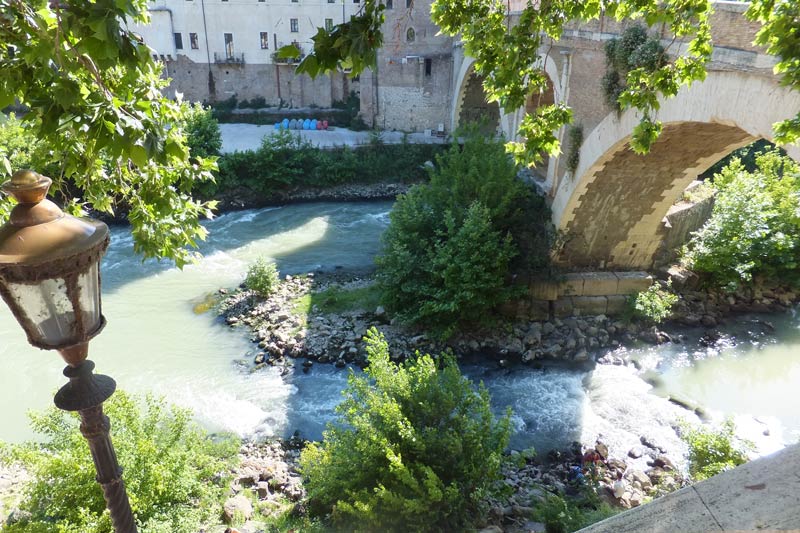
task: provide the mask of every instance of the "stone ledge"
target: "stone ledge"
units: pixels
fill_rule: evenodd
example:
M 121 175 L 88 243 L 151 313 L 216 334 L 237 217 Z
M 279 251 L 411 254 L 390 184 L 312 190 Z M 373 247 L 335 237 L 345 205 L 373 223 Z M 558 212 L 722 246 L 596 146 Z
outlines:
M 800 530 L 800 477 L 796 473 L 800 467 L 800 445 L 795 444 L 773 454 L 756 460 L 665 496 L 645 505 L 620 514 L 580 530 L 583 533 L 610 533 L 639 532 L 680 533 L 695 531 L 731 531 Z

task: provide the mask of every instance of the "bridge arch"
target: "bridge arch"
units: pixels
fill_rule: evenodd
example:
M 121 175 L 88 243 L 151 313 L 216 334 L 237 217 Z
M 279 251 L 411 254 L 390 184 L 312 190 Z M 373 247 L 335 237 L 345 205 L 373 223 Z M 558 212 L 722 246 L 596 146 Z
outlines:
M 495 102 L 491 104 L 486 103 L 482 85 L 482 77 L 476 74 L 474 66 L 475 59 L 466 55 L 462 60 L 455 78 L 456 82 L 451 105 L 451 130 L 457 129 L 465 120 L 470 118 L 469 106 L 476 107 L 476 102 L 482 101 L 487 109 L 496 109 L 497 114 L 491 118 L 496 118 L 497 131 L 503 134 L 506 139 L 516 139 L 518 128 L 525 113 L 531 111 L 531 102 L 536 100 L 536 95 L 530 97 L 526 105 L 511 113 L 504 113 Z M 551 86 L 547 92 L 552 92 L 552 99 L 556 102 L 562 101 L 564 97 L 560 82 L 558 67 L 552 57 L 548 55 L 541 55 L 544 70 L 549 79 Z M 474 111 L 481 112 L 480 108 Z
M 706 80 L 681 89 L 676 97 L 662 102 L 657 118 L 664 123 L 664 131 L 647 155 L 637 155 L 630 148 L 631 133 L 639 118 L 634 111 L 608 115 L 586 138 L 580 150 L 580 162 L 574 176 L 566 176 L 559 185 L 552 204 L 554 225 L 566 236 L 566 243 L 557 256 L 557 261 L 573 268 L 585 267 L 624 270 L 649 269 L 663 237 L 663 218 L 688 184 L 714 163 L 734 150 L 761 138 L 773 140 L 772 124 L 795 115 L 800 106 L 800 94 L 779 86 L 776 81 L 739 72 L 709 72 Z M 800 159 L 800 146 L 784 147 L 792 158 Z

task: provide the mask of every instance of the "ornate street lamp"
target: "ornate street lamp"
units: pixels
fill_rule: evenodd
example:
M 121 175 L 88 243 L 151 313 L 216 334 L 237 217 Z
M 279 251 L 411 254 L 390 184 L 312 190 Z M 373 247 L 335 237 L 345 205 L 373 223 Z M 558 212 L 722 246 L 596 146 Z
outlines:
M 94 363 L 88 360 L 88 341 L 101 332 L 106 323 L 101 310 L 99 263 L 109 243 L 109 230 L 103 222 L 70 216 L 45 197 L 53 180 L 29 170 L 20 170 L 1 189 L 19 202 L 11 212 L 9 221 L 0 228 L 0 293 L 27 335 L 29 343 L 41 349 L 58 350 L 67 363 L 64 374 L 71 381 L 56 393 L 55 403 L 60 409 L 79 412 L 81 420 L 80 430 L 88 443 L 116 533 L 136 533 L 136 528 L 119 466 L 109 434 L 110 424 L 102 409 L 102 403 L 113 394 L 117 384 L 110 377 L 93 374 Z

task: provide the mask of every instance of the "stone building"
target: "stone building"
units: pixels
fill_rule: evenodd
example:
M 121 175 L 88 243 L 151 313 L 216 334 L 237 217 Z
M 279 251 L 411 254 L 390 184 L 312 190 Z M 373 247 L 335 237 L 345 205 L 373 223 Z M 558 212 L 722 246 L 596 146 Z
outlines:
M 358 83 L 339 72 L 313 80 L 307 76 L 294 74 L 295 63 L 275 58 L 276 49 L 294 43 L 304 55 L 314 46 L 311 39 L 319 27 L 331 27 L 354 14 L 361 8 L 361 0 L 152 0 L 148 5 L 150 24 L 131 26 L 153 50 L 154 56 L 164 62 L 167 76 L 173 79 L 169 91 L 183 93 L 186 99 L 198 101 L 219 101 L 234 96 L 240 101 L 263 97 L 268 105 L 295 107 L 314 106 L 327 107 L 337 100 L 344 100 L 352 90 L 358 91 Z
M 438 27 L 429 19 L 431 0 L 387 0 L 384 46 L 379 52 L 377 66 L 354 79 L 340 72 L 316 78 L 295 74 L 295 63 L 275 58 L 275 51 L 284 45 L 296 44 L 304 54 L 314 46 L 311 39 L 319 27 L 331 27 L 359 11 L 361 0 L 155 0 L 149 3 L 150 24 L 132 26 L 153 50 L 154 56 L 165 64 L 166 75 L 173 80 L 168 91 L 182 93 L 186 99 L 194 101 L 221 101 L 234 96 L 240 101 L 263 97 L 268 105 L 295 107 L 317 106 L 326 107 L 346 99 L 352 91 L 360 95 L 362 116 L 369 126 L 408 131 L 450 129 L 450 110 L 453 79 L 453 39 L 438 34 Z
M 440 125 L 449 132 L 450 126 L 450 104 L 453 87 L 453 39 L 439 34 L 439 28 L 429 19 L 431 0 L 394 0 L 387 4 L 386 17 L 384 28 L 384 47 L 379 51 L 376 69 L 361 73 L 361 113 L 367 123 L 379 128 L 409 131 L 437 130 Z

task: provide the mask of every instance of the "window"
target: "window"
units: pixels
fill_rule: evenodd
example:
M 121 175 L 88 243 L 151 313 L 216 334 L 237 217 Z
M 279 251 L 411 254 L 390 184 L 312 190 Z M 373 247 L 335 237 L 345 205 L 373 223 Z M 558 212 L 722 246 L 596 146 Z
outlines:
M 298 26 L 298 19 L 296 18 L 291 18 L 290 21 L 290 31 L 293 32 L 297 32 L 299 31 Z
M 269 47 L 269 36 L 268 32 L 260 32 L 260 41 L 261 49 L 268 49 Z
M 393 0 L 386 0 L 385 3 L 386 10 L 387 9 L 393 9 Z
M 430 58 L 425 58 L 424 62 L 425 68 L 425 76 L 430 77 L 432 74 L 432 59 Z
M 408 28 L 406 35 L 406 41 L 410 43 L 415 41 L 415 30 L 412 28 Z
M 328 0 L 328 3 L 334 3 L 337 1 L 335 0 Z
M 190 45 L 191 49 L 197 49 L 199 48 L 198 43 L 198 37 L 197 33 L 191 33 L 189 34 L 190 40 Z
M 325 21 L 325 27 L 326 31 L 330 32 L 333 28 L 333 19 L 329 18 L 326 18 Z
M 182 34 L 180 33 L 174 33 L 174 38 L 175 48 L 178 50 L 182 50 L 183 48 L 182 38 Z
M 407 9 L 411 9 L 413 6 L 413 0 L 406 0 L 406 7 Z
M 233 59 L 234 55 L 233 33 L 224 33 L 224 38 L 226 58 L 229 59 Z
M 357 4 L 361 1 L 359 0 L 353 0 L 354 1 L 352 2 Z

